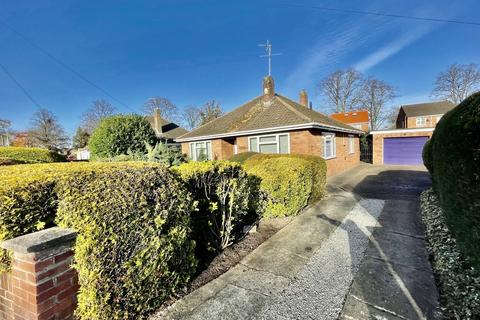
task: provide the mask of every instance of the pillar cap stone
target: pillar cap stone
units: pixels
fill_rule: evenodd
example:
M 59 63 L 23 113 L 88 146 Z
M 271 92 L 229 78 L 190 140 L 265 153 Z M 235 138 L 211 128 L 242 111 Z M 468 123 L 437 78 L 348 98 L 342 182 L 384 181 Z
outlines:
M 47 250 L 59 247 L 66 244 L 71 243 L 76 239 L 77 234 L 74 230 L 57 227 L 54 227 L 21 236 L 2 242 L 0 246 L 4 249 L 10 250 L 16 253 L 38 253 Z

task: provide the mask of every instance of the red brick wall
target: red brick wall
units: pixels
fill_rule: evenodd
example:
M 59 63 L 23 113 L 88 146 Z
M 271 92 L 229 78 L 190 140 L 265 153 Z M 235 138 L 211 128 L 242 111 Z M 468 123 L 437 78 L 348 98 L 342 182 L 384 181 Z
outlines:
M 354 135 L 355 147 L 355 152 L 349 155 L 348 148 L 348 134 L 340 133 L 336 133 L 336 148 L 337 154 L 336 158 L 327 160 L 327 174 L 332 175 L 343 171 L 359 164 L 360 160 L 359 137 Z M 317 130 L 299 130 L 289 132 L 290 138 L 290 154 L 304 154 L 322 156 L 323 152 L 323 148 L 321 131 Z M 234 149 L 234 140 L 214 139 L 212 142 L 212 150 L 214 159 L 228 159 L 233 155 Z M 243 136 L 236 138 L 238 153 L 248 152 L 248 136 Z M 182 152 L 189 155 L 189 143 L 182 143 Z
M 76 295 L 79 288 L 77 273 L 70 267 L 73 259 L 73 252 L 70 247 L 65 246 L 38 253 L 22 253 L 14 252 L 11 267 L 11 271 L 0 275 L 0 320 L 32 320 L 53 319 L 57 320 L 72 319 L 77 302 Z
M 372 135 L 372 153 L 373 151 L 372 158 L 372 164 L 383 164 L 383 139 L 393 137 L 417 137 L 426 136 L 431 137 L 434 131 L 428 131 L 426 132 L 412 132 L 394 133 L 376 134 Z

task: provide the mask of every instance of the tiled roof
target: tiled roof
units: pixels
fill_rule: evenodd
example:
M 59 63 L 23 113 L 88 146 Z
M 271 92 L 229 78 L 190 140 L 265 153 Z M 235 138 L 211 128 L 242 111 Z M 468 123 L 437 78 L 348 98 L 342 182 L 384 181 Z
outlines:
M 354 111 L 339 113 L 335 113 L 331 114 L 331 117 L 335 119 L 344 123 L 360 123 L 369 122 L 369 114 L 367 110 L 357 110 L 359 111 Z
M 268 101 L 264 101 L 264 96 L 259 96 L 243 105 L 224 115 L 194 130 L 179 137 L 179 139 L 185 139 L 239 132 L 298 125 L 315 123 L 321 125 L 333 127 L 333 131 L 359 131 L 348 125 L 331 118 L 323 114 L 308 108 L 281 95 L 276 94 Z
M 431 115 L 444 114 L 455 107 L 453 103 L 449 101 L 440 101 L 438 102 L 433 102 L 416 104 L 406 105 L 401 106 L 408 118 L 409 117 L 422 116 Z
M 168 139 L 175 139 L 184 134 L 189 132 L 187 130 L 172 122 L 161 118 L 162 127 L 162 133 L 160 134 L 157 133 L 160 137 Z M 154 125 L 154 116 L 147 116 L 146 118 L 153 127 Z

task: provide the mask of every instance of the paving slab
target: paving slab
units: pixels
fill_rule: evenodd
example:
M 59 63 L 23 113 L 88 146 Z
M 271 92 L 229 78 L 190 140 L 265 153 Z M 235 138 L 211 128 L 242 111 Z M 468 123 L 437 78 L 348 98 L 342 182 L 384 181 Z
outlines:
M 240 263 L 221 276 L 176 302 L 172 307 L 156 315 L 152 319 L 234 319 L 243 315 L 243 320 L 258 312 L 260 305 L 268 305 L 275 295 L 279 294 L 297 274 L 335 230 L 342 221 L 357 204 L 357 200 L 353 194 L 332 186 L 329 197 L 306 209 L 303 213 L 244 258 Z M 234 299 L 229 302 L 225 299 Z

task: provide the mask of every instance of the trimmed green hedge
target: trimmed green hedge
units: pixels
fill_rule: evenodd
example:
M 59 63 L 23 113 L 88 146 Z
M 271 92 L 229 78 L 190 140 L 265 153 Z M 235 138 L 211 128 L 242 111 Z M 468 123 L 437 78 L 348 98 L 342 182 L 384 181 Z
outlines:
M 423 148 L 422 153 L 423 162 L 425 166 L 432 175 L 433 172 L 433 168 L 432 159 L 433 161 L 432 149 L 430 141 L 428 139 Z
M 445 213 L 447 224 L 458 242 L 458 246 L 462 253 L 471 260 L 473 265 L 480 270 L 480 140 L 480 91 L 466 99 L 454 109 L 445 114 L 437 125 L 426 151 L 426 164 L 432 176 L 434 190 Z
M 323 197 L 325 192 L 326 178 L 326 164 L 325 160 L 319 157 L 304 155 L 276 155 L 258 154 L 245 161 L 244 166 L 249 174 L 259 177 L 261 180 L 261 189 L 269 196 L 264 214 L 265 217 L 280 217 L 294 215 L 301 211 L 306 206 L 315 202 Z
M 53 226 L 55 217 L 58 198 L 54 188 L 56 184 L 70 175 L 75 175 L 83 172 L 123 170 L 128 167 L 134 167 L 155 166 L 151 164 L 130 162 L 132 163 L 66 163 L 44 164 L 18 165 L 0 167 L 0 210 L 0 241 L 12 238 Z M 4 250 L 0 250 L 0 273 L 9 269 L 8 255 Z
M 0 147 L 0 158 L 2 158 L 0 165 L 17 164 L 32 163 L 43 163 L 62 162 L 66 161 L 66 157 L 64 156 L 46 149 L 36 148 L 12 147 Z
M 59 225 L 77 230 L 79 235 L 75 247 L 75 266 L 79 275 L 80 289 L 76 314 L 83 319 L 145 319 L 167 299 L 185 285 L 195 271 L 194 243 L 190 238 L 190 214 L 193 208 L 193 203 L 188 192 L 175 174 L 163 167 L 155 168 L 127 168 L 121 171 L 85 173 L 78 174 L 58 184 L 59 203 L 57 220 Z
M 431 189 L 423 192 L 421 196 L 421 209 L 422 219 L 425 226 L 427 245 L 429 250 L 433 257 L 432 262 L 432 266 L 438 277 L 441 299 L 442 304 L 446 307 L 449 314 L 446 318 L 467 320 L 480 319 L 480 271 L 471 267 L 471 264 L 459 250 L 456 241 L 447 225 L 444 212 L 439 205 L 438 198 Z
M 131 115 L 115 115 L 104 118 L 93 132 L 89 139 L 88 146 L 92 154 L 92 158 L 110 158 L 115 156 L 139 153 L 144 154 L 147 152 L 146 145 L 155 145 L 157 138 L 149 122 L 142 116 L 133 114 Z
M 250 158 L 255 155 L 256 155 L 260 154 L 256 152 L 244 152 L 232 156 L 229 160 L 230 161 L 242 164 L 244 164 L 244 162 Z
M 179 173 L 198 205 L 198 211 L 193 216 L 195 222 L 195 232 L 198 242 L 205 246 L 204 250 L 211 250 L 220 251 L 231 245 L 235 238 L 236 231 L 240 231 L 247 216 L 261 213 L 261 208 L 258 179 L 247 174 L 239 164 L 227 161 L 207 161 L 203 162 L 193 162 L 185 163 L 173 169 Z

